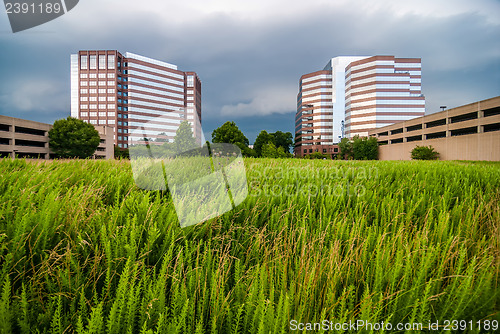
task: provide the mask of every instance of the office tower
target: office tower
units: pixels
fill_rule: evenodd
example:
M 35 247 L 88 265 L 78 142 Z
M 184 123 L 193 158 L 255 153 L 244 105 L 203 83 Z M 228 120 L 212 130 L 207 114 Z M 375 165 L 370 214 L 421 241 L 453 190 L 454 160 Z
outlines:
M 299 156 L 315 152 L 319 152 L 329 154 L 337 153 L 337 147 L 333 145 L 339 142 L 342 136 L 342 132 L 344 120 L 345 104 L 345 69 L 347 65 L 354 61 L 362 59 L 367 57 L 350 56 L 346 57 L 343 56 L 330 59 L 323 70 L 303 75 L 300 79 L 299 86 L 299 93 L 297 97 L 297 110 L 295 122 L 296 143 L 295 154 Z
M 396 58 L 392 56 L 375 56 L 350 63 L 346 69 L 345 94 L 345 135 L 350 138 L 357 136 L 368 136 L 368 131 L 381 127 L 425 115 L 425 98 L 422 94 L 421 85 L 421 58 Z
M 160 143 L 167 141 L 172 142 L 179 124 L 186 119 L 191 124 L 196 138 L 200 143 L 202 139 L 201 124 L 201 82 L 195 72 L 185 72 L 178 70 L 176 65 L 127 52 L 123 55 L 115 50 L 94 50 L 92 51 L 80 51 L 76 54 L 71 55 L 71 116 L 96 125 L 107 125 L 114 128 L 114 143 L 121 148 L 127 148 L 129 142 L 147 138 Z M 128 138 L 132 130 L 137 134 L 137 138 Z
M 421 91 L 421 60 L 414 58 L 409 59 L 390 56 L 378 56 L 370 57 L 363 57 L 336 57 L 331 59 L 323 70 L 303 75 L 300 79 L 297 100 L 297 112 L 295 118 L 295 155 L 300 157 L 317 151 L 334 157 L 338 152 L 337 143 L 344 137 L 352 138 L 356 135 L 367 136 L 370 129 L 421 116 L 425 113 L 425 99 Z

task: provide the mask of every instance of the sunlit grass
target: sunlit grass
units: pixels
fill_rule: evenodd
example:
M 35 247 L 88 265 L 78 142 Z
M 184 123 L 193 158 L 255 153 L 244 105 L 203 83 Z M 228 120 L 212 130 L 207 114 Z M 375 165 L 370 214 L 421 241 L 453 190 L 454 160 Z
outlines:
M 0 333 L 7 333 L 237 333 L 286 333 L 292 318 L 302 322 L 365 320 L 373 322 L 421 322 L 425 325 L 431 320 L 460 320 L 499 319 L 498 269 L 500 252 L 500 164 L 449 162 L 353 162 L 313 160 L 246 159 L 249 197 L 233 211 L 199 225 L 181 229 L 168 192 L 139 190 L 134 184 L 129 161 L 79 161 L 28 163 L 21 160 L 0 160 L 0 256 L 1 270 Z

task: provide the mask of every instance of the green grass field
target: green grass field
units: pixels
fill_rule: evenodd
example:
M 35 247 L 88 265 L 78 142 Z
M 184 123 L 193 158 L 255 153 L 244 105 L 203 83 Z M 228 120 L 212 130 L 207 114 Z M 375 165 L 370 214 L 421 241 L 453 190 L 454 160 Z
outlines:
M 199 225 L 181 229 L 168 192 L 138 190 L 133 181 L 130 163 L 126 161 L 29 162 L 0 160 L 0 333 L 286 333 L 291 331 L 291 322 L 315 323 L 327 320 L 336 323 L 363 320 L 373 323 L 422 323 L 425 331 L 430 321 L 466 321 L 466 332 L 492 332 L 494 323 L 500 319 L 499 267 L 500 245 L 500 163 L 430 162 L 356 162 L 299 160 L 245 159 L 250 196 L 233 211 Z

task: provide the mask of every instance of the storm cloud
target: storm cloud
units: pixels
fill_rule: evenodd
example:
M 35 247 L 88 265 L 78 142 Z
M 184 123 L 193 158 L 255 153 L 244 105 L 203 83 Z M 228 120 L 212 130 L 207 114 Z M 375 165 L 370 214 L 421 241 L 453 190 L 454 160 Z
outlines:
M 383 1 L 338 1 L 312 0 L 307 2 L 274 0 L 242 1 L 191 1 L 187 3 L 156 0 L 135 1 L 127 0 L 104 1 L 86 0 L 65 15 L 44 25 L 16 34 L 11 33 L 6 13 L 0 14 L 0 114 L 52 123 L 56 119 L 69 116 L 70 104 L 69 54 L 86 49 L 114 49 L 136 53 L 176 64 L 180 70 L 197 72 L 202 81 L 202 96 L 203 128 L 208 139 L 212 130 L 229 120 L 234 120 L 252 142 L 260 130 L 293 132 L 294 118 L 299 77 L 303 74 L 322 69 L 330 58 L 342 55 L 390 55 L 422 58 L 422 87 L 426 100 L 427 113 L 438 112 L 440 104 L 452 107 L 499 95 L 500 83 L 500 2 L 493 0 L 465 1 L 460 0 L 405 2 L 393 0 Z

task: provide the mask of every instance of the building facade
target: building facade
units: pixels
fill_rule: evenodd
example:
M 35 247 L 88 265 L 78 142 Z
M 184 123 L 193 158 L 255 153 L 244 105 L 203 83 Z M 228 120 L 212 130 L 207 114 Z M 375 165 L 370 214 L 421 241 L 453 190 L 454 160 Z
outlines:
M 345 69 L 347 65 L 354 61 L 366 58 L 364 57 L 334 57 L 326 65 L 323 70 L 314 72 L 301 76 L 299 83 L 299 92 L 297 96 L 297 110 L 295 118 L 295 134 L 296 142 L 294 151 L 296 156 L 303 156 L 311 153 L 318 152 L 333 156 L 338 153 L 338 146 L 334 144 L 339 142 L 343 135 L 345 96 Z
M 377 138 L 379 143 L 379 160 L 411 160 L 411 149 L 417 146 L 432 146 L 440 155 L 440 160 L 479 160 L 500 161 L 500 96 L 477 102 L 387 126 L 370 130 L 369 135 Z
M 421 58 L 396 58 L 392 56 L 375 56 L 352 62 L 346 67 L 345 96 L 345 136 L 351 138 L 355 136 L 366 137 L 371 129 L 381 127 L 425 115 L 425 98 L 422 93 L 421 84 Z
M 49 140 L 48 133 L 53 125 L 43 123 L 0 115 L 0 157 L 9 157 L 50 159 L 53 155 L 49 147 Z M 95 126 L 100 136 L 100 143 L 93 157 L 97 159 L 114 159 L 113 134 L 113 128 L 105 126 Z
M 129 144 L 147 138 L 153 141 L 173 141 L 177 128 L 182 121 L 187 120 L 192 126 L 195 137 L 201 142 L 201 81 L 195 72 L 185 72 L 178 70 L 176 65 L 127 52 L 123 54 L 115 50 L 94 50 L 92 51 L 80 51 L 76 54 L 71 55 L 71 116 L 95 125 L 105 125 L 114 128 L 114 144 L 121 148 L 127 148 Z
M 332 58 L 326 65 L 323 70 L 303 75 L 299 82 L 299 92 L 297 98 L 297 110 L 295 118 L 295 156 L 301 157 L 307 154 L 318 152 L 334 156 L 339 152 L 337 144 L 344 137 L 351 138 L 357 135 L 362 136 L 368 136 L 368 130 L 422 116 L 425 112 L 425 98 L 422 93 L 421 86 L 421 60 L 417 58 L 397 58 L 393 56 L 344 56 Z

